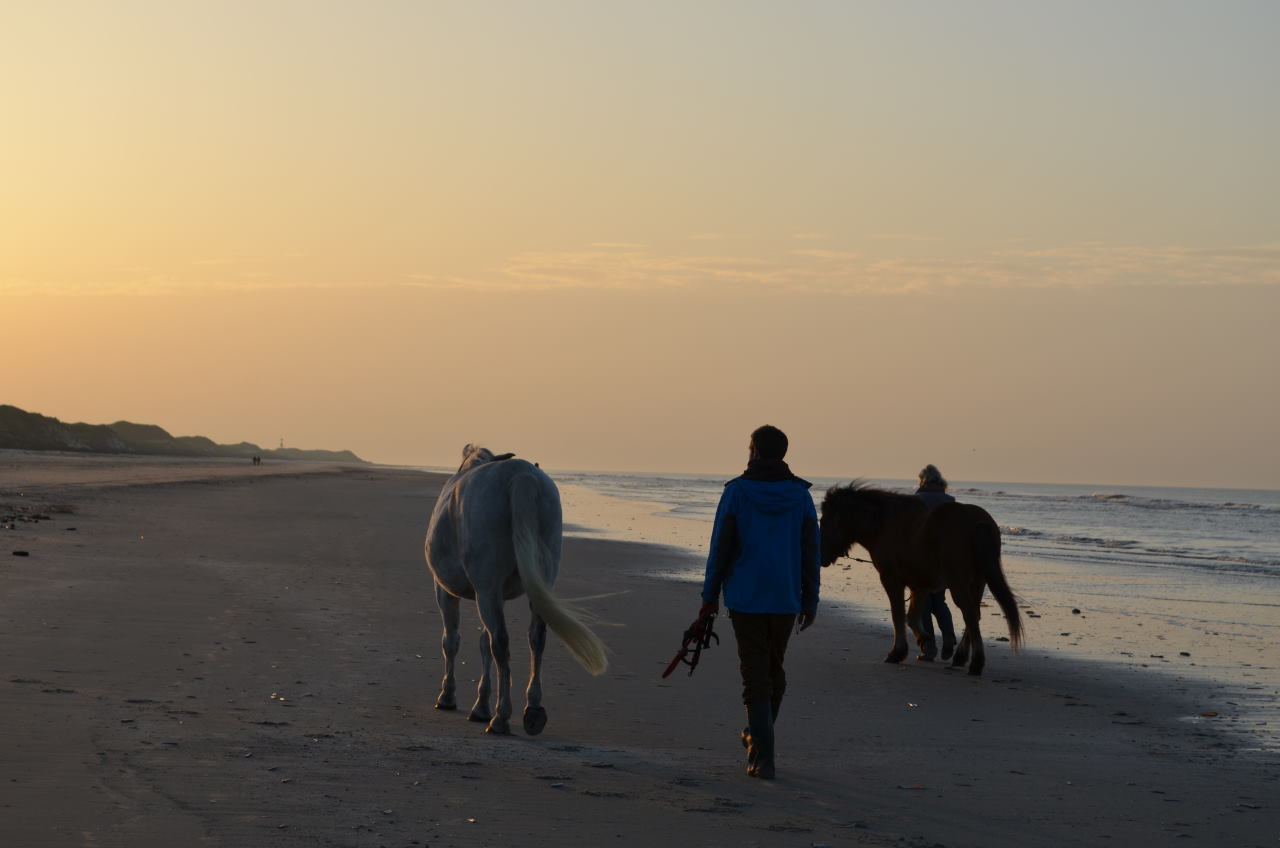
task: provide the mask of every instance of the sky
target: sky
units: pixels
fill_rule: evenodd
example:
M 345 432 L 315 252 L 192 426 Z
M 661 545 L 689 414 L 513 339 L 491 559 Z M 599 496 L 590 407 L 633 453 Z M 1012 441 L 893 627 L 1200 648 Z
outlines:
M 750 430 L 769 422 L 790 434 L 792 468 L 808 475 L 907 478 L 931 461 L 951 480 L 1280 488 L 1280 333 L 1280 52 L 1280 4 L 1264 2 L 646 2 L 31 2 L 0 5 L 0 402 L 74 422 L 138 421 L 221 441 L 351 450 L 374 462 L 451 467 L 468 441 L 535 459 L 548 469 L 735 473 L 743 464 Z

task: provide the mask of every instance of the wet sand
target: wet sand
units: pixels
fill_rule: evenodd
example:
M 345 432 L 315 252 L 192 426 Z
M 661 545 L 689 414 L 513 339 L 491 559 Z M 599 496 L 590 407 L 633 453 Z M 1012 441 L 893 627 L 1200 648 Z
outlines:
M 569 537 L 557 592 L 586 600 L 612 653 L 610 671 L 593 679 L 552 638 L 543 675 L 550 723 L 540 737 L 492 738 L 464 717 L 478 637 L 464 640 L 458 713 L 432 710 L 439 677 L 439 620 L 420 545 L 440 477 L 416 472 L 328 466 L 218 470 L 167 462 L 157 483 L 137 464 L 85 480 L 82 464 L 64 458 L 56 472 L 39 455 L 0 455 L 0 507 L 49 517 L 0 534 L 0 844 L 30 846 L 557 845 L 902 845 L 1149 844 L 1274 845 L 1280 763 L 1219 720 L 1228 713 L 1210 684 L 1033 651 L 1015 655 L 989 638 L 987 674 L 976 679 L 936 664 L 885 665 L 885 626 L 844 601 L 824 604 L 814 628 L 794 638 L 788 662 L 790 691 L 778 724 L 779 780 L 768 784 L 744 776 L 736 660 L 728 625 L 693 677 L 658 678 L 698 606 L 696 586 L 660 576 L 689 570 L 688 554 L 672 547 Z M 509 606 L 512 634 L 523 634 L 528 613 L 518 602 Z M 527 657 L 516 640 L 514 676 L 527 676 Z M 475 615 L 464 608 L 464 626 L 474 632 Z

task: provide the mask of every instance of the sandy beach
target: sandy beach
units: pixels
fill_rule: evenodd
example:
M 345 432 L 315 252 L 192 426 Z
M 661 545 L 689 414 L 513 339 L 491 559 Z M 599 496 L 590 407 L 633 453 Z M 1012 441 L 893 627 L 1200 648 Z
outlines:
M 21 517 L 0 535 L 0 844 L 8 846 L 522 846 L 683 844 L 717 846 L 911 845 L 978 846 L 1165 844 L 1275 846 L 1280 760 L 1230 725 L 1231 707 L 1213 681 L 1168 676 L 1032 649 L 1013 655 L 990 628 L 987 673 L 976 679 L 931 663 L 882 664 L 888 640 L 882 621 L 848 600 L 824 603 L 814 628 L 794 638 L 788 660 L 790 690 L 778 724 L 778 780 L 770 784 L 745 777 L 736 662 L 729 625 L 693 677 L 658 678 L 699 604 L 694 586 L 665 576 L 689 571 L 691 555 L 675 547 L 574 535 L 567 537 L 558 594 L 585 599 L 611 652 L 611 670 L 593 679 L 552 638 L 543 672 L 549 723 L 540 737 L 490 738 L 464 715 L 432 710 L 439 679 L 439 620 L 420 545 L 441 476 L 375 467 L 104 459 L 4 452 L 0 456 L 0 513 Z M 465 639 L 458 700 L 470 695 L 478 638 Z M 508 607 L 512 634 L 523 634 L 528 612 L 517 602 Z M 528 675 L 521 639 L 513 645 L 515 679 Z M 567 504 L 566 521 L 582 525 L 591 521 Z M 1092 619 L 1073 628 L 1077 635 L 1106 623 Z M 474 631 L 475 613 L 464 607 L 464 626 Z

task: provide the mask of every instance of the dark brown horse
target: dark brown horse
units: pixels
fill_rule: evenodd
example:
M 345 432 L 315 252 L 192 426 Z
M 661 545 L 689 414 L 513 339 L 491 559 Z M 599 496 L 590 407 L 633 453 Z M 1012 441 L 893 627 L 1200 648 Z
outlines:
M 899 663 L 908 655 L 904 618 L 909 624 L 926 660 L 937 654 L 934 641 L 922 638 L 917 599 L 925 593 L 948 589 L 963 617 L 965 629 L 951 663 L 953 667 L 969 663 L 969 674 L 980 675 L 986 662 L 979 624 L 981 599 L 988 585 L 1007 621 L 1011 645 L 1017 650 L 1022 638 L 1022 624 L 1016 602 L 1001 568 L 1001 541 L 999 527 L 985 510 L 975 505 L 950 502 L 930 508 L 917 496 L 894 493 L 855 483 L 845 487 L 832 487 L 826 494 L 821 511 L 821 560 L 825 567 L 846 554 L 855 542 L 868 550 L 889 598 L 894 626 L 894 645 L 885 662 Z M 910 608 L 904 610 L 904 588 L 912 589 Z

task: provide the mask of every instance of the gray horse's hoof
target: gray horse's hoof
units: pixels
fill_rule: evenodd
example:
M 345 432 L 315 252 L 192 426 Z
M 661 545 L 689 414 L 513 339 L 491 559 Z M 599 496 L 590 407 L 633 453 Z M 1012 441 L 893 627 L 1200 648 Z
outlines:
M 490 734 L 507 736 L 511 734 L 509 723 L 507 720 L 495 717 L 485 729 L 485 734 Z
M 526 734 L 533 736 L 540 734 L 544 728 L 547 722 L 547 714 L 545 709 L 541 707 L 526 707 L 523 714 L 523 724 Z
M 479 722 L 489 722 L 493 715 L 484 709 L 476 707 L 472 709 L 468 716 L 468 721 Z
M 456 700 L 450 697 L 440 696 L 435 705 L 435 709 L 445 711 L 452 711 L 457 709 Z

